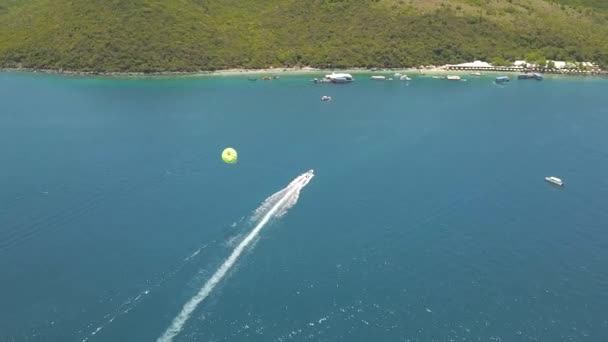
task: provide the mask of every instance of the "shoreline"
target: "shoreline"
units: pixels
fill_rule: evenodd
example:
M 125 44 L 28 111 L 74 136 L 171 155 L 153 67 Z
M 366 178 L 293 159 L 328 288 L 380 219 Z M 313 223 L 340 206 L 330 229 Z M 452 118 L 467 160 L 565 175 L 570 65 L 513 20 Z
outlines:
M 225 76 L 236 76 L 240 75 L 247 76 L 259 75 L 270 76 L 278 74 L 293 75 L 315 74 L 324 73 L 328 74 L 333 72 L 344 73 L 375 73 L 382 74 L 399 72 L 414 75 L 446 75 L 450 74 L 459 75 L 468 75 L 474 72 L 479 72 L 485 75 L 505 74 L 510 75 L 523 73 L 524 71 L 463 70 L 450 70 L 444 67 L 436 67 L 432 66 L 421 68 L 375 68 L 371 69 L 363 68 L 356 68 L 332 69 L 305 67 L 270 68 L 252 69 L 238 68 L 209 71 L 202 70 L 198 71 L 174 71 L 152 72 L 148 73 L 142 72 L 111 72 L 77 71 L 58 69 L 9 68 L 0 68 L 0 72 L 8 72 L 42 74 L 81 77 L 114 77 L 137 78 L 151 78 L 175 76 L 186 77 Z M 561 76 L 598 77 L 602 78 L 608 77 L 608 71 L 602 70 L 595 73 L 570 73 L 564 72 L 560 73 L 546 72 L 543 74 Z

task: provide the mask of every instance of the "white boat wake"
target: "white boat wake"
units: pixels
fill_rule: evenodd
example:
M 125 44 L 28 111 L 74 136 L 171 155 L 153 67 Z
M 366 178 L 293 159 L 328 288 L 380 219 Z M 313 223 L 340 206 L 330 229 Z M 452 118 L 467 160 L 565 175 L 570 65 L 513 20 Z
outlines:
M 181 331 L 193 312 L 203 300 L 205 300 L 236 262 L 243 252 L 259 234 L 266 224 L 273 218 L 277 218 L 282 216 L 292 207 L 296 204 L 301 190 L 307 185 L 314 176 L 314 171 L 311 170 L 295 178 L 287 187 L 274 194 L 265 200 L 258 209 L 254 212 L 253 219 L 259 222 L 236 247 L 229 256 L 203 286 L 196 295 L 189 300 L 183 307 L 181 311 L 173 320 L 171 324 L 167 329 L 157 340 L 157 342 L 171 342 Z

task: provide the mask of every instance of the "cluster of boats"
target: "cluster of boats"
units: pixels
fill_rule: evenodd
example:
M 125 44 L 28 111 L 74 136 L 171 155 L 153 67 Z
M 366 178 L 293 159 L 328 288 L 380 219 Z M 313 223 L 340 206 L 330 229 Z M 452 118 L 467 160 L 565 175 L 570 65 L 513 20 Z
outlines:
M 460 76 L 456 75 L 450 75 L 446 76 L 432 76 L 433 79 L 443 79 L 453 81 L 466 81 L 466 80 L 461 78 Z
M 346 73 L 331 73 L 320 79 L 315 78 L 311 82 L 318 83 L 338 83 L 336 84 L 345 83 L 349 83 L 354 81 L 353 75 Z M 375 80 L 389 80 L 387 81 L 393 80 L 397 78 L 402 81 L 411 81 L 411 78 L 406 75 L 399 73 L 395 73 L 394 77 L 388 77 L 381 75 L 375 75 L 370 77 L 370 79 Z
M 406 75 L 404 75 L 400 73 L 396 73 L 394 74 L 394 78 L 392 77 L 388 77 L 381 75 L 375 75 L 370 77 L 370 79 L 375 80 L 386 80 L 391 81 L 397 78 L 402 81 L 411 81 L 411 78 Z
M 317 79 L 311 80 L 315 83 L 349 83 L 355 81 L 351 74 L 340 73 L 340 74 L 333 73 L 321 79 Z M 554 176 L 545 177 L 545 181 L 557 186 L 562 187 L 564 184 L 563 180 Z M 543 76 L 541 74 L 533 73 L 528 74 L 523 74 L 518 76 L 518 79 L 529 79 L 542 80 Z M 454 81 L 462 81 L 461 77 L 457 75 L 449 75 L 447 76 L 433 76 L 433 78 L 440 79 L 444 79 Z M 495 79 L 495 83 L 505 83 L 510 81 L 509 76 L 500 76 Z M 373 80 L 393 80 L 393 78 L 380 75 L 374 75 L 370 77 Z M 407 81 L 412 80 L 407 75 L 403 75 L 395 72 L 394 77 Z M 325 95 L 320 98 L 323 102 L 331 101 L 333 97 Z M 474 73 L 473 76 L 481 76 L 481 73 Z
M 311 82 L 318 83 L 349 83 L 354 81 L 353 75 L 346 73 L 331 73 L 320 79 L 315 78 Z M 399 73 L 395 73 L 393 77 L 389 77 L 382 75 L 374 75 L 369 78 L 373 80 L 384 81 L 391 81 L 397 78 L 402 81 L 411 81 L 412 79 L 406 75 Z M 538 73 L 527 73 L 525 74 L 518 75 L 518 79 L 522 80 L 533 79 L 538 81 L 543 80 L 543 75 Z M 466 81 L 466 79 L 462 79 L 461 76 L 455 75 L 449 75 L 445 76 L 431 76 L 435 79 L 443 79 L 451 81 Z M 510 82 L 510 78 L 506 76 L 495 77 L 495 83 L 500 84 Z M 480 72 L 471 73 L 472 76 L 482 76 Z M 271 79 L 269 76 L 262 79 Z
M 518 75 L 518 79 L 521 80 L 535 80 L 539 81 L 543 80 L 543 75 L 538 73 L 525 73 L 527 74 L 522 74 Z M 507 76 L 500 76 L 495 79 L 495 83 L 500 84 L 510 82 L 510 78 Z
M 321 79 L 317 79 L 311 80 L 315 83 L 349 83 L 355 81 L 351 74 L 341 73 L 332 73 Z M 545 177 L 545 181 L 546 181 L 554 185 L 562 187 L 564 184 L 563 180 L 554 176 Z M 518 79 L 529 79 L 542 80 L 543 76 L 541 74 L 533 73 L 528 74 L 523 74 L 518 76 Z M 433 76 L 433 78 L 450 80 L 453 81 L 462 81 L 461 77 L 457 75 L 450 75 L 446 76 Z M 509 76 L 500 76 L 495 79 L 495 83 L 505 83 L 510 81 Z M 380 75 L 375 75 L 370 77 L 373 80 L 393 80 L 393 78 Z M 394 77 L 407 81 L 411 80 L 407 75 L 403 75 L 395 72 Z M 324 103 L 332 100 L 331 96 L 324 95 L 320 98 Z M 475 73 L 474 76 L 481 76 L 481 73 Z

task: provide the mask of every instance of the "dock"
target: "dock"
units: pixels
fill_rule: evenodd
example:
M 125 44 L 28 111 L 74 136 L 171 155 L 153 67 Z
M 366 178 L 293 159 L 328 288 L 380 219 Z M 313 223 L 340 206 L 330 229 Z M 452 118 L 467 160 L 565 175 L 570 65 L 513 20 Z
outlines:
M 501 72 L 524 73 L 533 73 L 556 74 L 572 75 L 591 76 L 608 76 L 608 71 L 606 70 L 595 69 L 591 70 L 546 68 L 535 67 L 501 66 L 490 66 L 486 67 L 478 66 L 445 65 L 443 69 L 450 71 L 464 71 L 469 72 L 473 71 L 480 72 Z

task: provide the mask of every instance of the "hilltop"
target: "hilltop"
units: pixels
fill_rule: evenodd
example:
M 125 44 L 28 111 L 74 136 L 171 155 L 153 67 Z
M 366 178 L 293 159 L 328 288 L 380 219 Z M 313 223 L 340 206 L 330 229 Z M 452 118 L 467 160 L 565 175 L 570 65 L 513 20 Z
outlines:
M 64 70 L 95 71 L 189 71 L 237 68 L 257 68 L 305 65 L 317 67 L 402 67 L 429 64 L 455 63 L 477 59 L 491 61 L 516 60 L 531 54 L 541 59 L 597 62 L 606 69 L 608 61 L 608 3 L 602 0 L 309 0 L 305 2 L 290 0 L 0 0 L 0 67 L 13 67 Z

